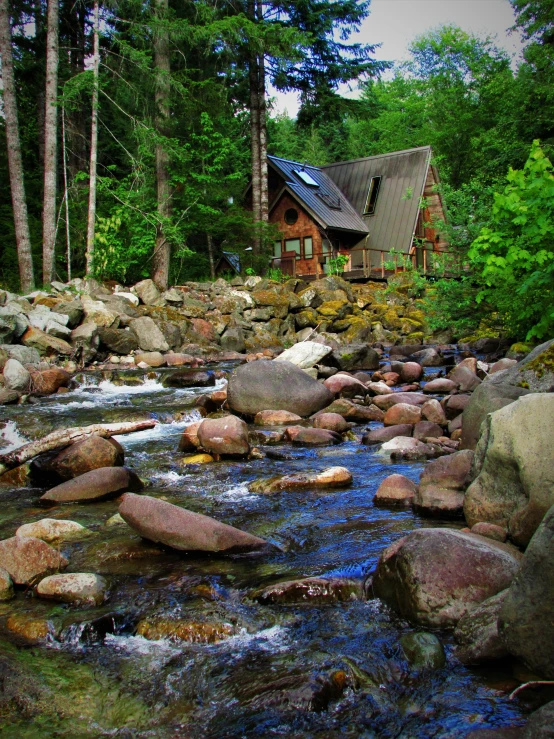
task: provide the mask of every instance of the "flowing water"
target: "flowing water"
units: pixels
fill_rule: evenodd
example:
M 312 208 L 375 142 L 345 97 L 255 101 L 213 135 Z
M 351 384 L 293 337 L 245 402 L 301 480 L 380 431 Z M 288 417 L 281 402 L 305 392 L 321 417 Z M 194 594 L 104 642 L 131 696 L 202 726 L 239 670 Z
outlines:
M 506 696 L 515 683 L 506 667 L 470 670 L 454 660 L 451 634 L 439 633 L 447 654 L 446 668 L 417 672 L 406 663 L 398 639 L 414 629 L 374 599 L 341 603 L 262 606 L 251 597 L 255 589 L 282 580 L 316 575 L 366 579 L 386 545 L 419 526 L 459 524 L 424 521 L 410 511 L 376 508 L 371 501 L 380 482 L 394 471 L 418 481 L 421 463 L 392 464 L 375 449 L 354 441 L 318 450 L 279 445 L 264 460 L 219 462 L 204 466 L 184 467 L 177 446 L 183 427 L 200 417 L 193 403 L 203 389 L 164 389 L 159 372 L 142 375 L 115 372 L 102 375 L 83 374 L 72 392 L 39 400 L 37 404 L 3 408 L 2 444 L 5 451 L 60 427 L 154 417 L 160 422 L 154 429 L 118 438 L 126 452 L 126 463 L 147 482 L 146 493 L 250 531 L 280 546 L 281 552 L 252 556 L 217 556 L 175 553 L 140 539 L 125 524 L 105 525 L 117 511 L 116 500 L 43 509 L 37 503 L 43 489 L 11 487 L 0 479 L 0 538 L 11 537 L 18 526 L 47 516 L 78 521 L 94 533 L 60 547 L 70 562 L 68 571 L 102 573 L 110 582 L 109 600 L 101 607 L 78 608 L 37 599 L 32 592 L 19 591 L 15 600 L 0 604 L 0 678 L 4 692 L 0 721 L 2 737 L 392 737 L 462 737 L 476 728 L 507 726 L 521 721 L 521 707 Z M 318 471 L 333 465 L 345 465 L 355 477 L 350 489 L 256 495 L 247 491 L 250 480 L 297 471 Z M 210 626 L 220 640 L 210 643 L 144 639 L 136 630 L 139 620 L 163 618 Z M 52 633 L 46 644 L 30 646 L 19 643 L 5 628 L 6 617 L 13 615 L 50 621 Z

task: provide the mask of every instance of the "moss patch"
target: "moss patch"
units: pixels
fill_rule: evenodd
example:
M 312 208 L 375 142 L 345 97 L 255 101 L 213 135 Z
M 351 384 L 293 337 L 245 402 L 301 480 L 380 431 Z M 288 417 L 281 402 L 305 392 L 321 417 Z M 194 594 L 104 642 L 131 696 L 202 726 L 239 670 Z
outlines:
M 533 371 L 538 379 L 542 378 L 546 372 L 554 373 L 554 344 L 542 352 L 533 360 L 526 365 L 524 369 Z

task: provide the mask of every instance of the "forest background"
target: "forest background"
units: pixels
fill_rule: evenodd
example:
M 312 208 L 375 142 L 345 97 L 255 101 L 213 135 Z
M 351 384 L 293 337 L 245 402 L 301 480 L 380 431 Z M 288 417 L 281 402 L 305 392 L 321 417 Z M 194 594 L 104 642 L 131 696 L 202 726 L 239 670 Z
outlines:
M 523 57 L 515 70 L 508 55 L 489 38 L 474 36 L 454 26 L 442 26 L 413 41 L 408 61 L 396 66 L 375 60 L 375 48 L 349 40 L 371 10 L 368 0 L 229 0 L 47 0 L 0 0 L 0 55 L 2 62 L 2 111 L 0 115 L 0 285 L 9 290 L 23 290 L 85 274 L 129 284 L 151 275 L 160 287 L 213 276 L 214 263 L 222 249 L 241 253 L 248 247 L 255 270 L 263 272 L 274 233 L 267 223 L 266 153 L 317 165 L 431 144 L 448 213 L 447 236 L 467 267 L 459 280 L 438 280 L 429 288 L 431 329 L 451 328 L 459 337 L 488 322 L 516 337 L 537 340 L 553 334 L 554 322 L 554 172 L 549 158 L 554 150 L 554 0 L 512 0 L 517 28 L 527 41 Z M 274 113 L 265 93 L 270 82 L 274 90 L 299 92 L 300 106 L 297 117 Z M 356 99 L 340 96 L 341 83 L 359 83 L 362 94 Z M 253 186 L 253 213 L 243 208 L 243 195 L 249 181 Z

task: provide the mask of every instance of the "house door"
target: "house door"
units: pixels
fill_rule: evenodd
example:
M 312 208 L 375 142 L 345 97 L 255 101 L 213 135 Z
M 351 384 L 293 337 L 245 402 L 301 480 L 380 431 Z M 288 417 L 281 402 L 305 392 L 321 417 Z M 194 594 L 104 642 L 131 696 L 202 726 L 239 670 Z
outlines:
M 280 267 L 283 274 L 289 276 L 295 276 L 296 258 L 298 254 L 294 251 L 283 251 L 281 254 Z

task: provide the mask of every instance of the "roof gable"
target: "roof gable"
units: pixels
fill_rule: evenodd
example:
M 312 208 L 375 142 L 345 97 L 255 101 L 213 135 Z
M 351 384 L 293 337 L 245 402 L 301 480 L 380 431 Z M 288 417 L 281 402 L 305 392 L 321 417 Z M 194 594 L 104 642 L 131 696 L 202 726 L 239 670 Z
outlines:
M 330 177 L 320 168 L 268 155 L 268 160 L 273 168 L 284 178 L 285 186 L 274 201 L 275 205 L 284 190 L 288 191 L 315 219 L 322 227 L 365 234 L 368 232 L 367 226 L 344 194 Z

